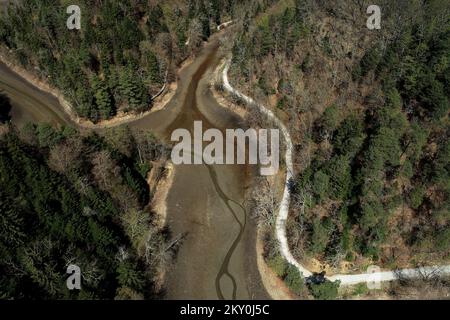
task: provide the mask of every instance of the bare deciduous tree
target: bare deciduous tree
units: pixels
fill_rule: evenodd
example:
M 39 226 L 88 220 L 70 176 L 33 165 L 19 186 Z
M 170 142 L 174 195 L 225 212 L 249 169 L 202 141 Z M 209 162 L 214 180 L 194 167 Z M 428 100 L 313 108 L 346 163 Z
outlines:
M 77 164 L 80 155 L 83 147 L 82 142 L 78 139 L 71 139 L 57 145 L 51 149 L 49 157 L 48 164 L 52 169 L 60 173 L 67 173 L 70 167 L 72 167 Z
M 272 226 L 275 224 L 277 211 L 279 206 L 279 196 L 275 187 L 266 179 L 262 178 L 258 184 L 261 186 L 255 189 L 252 195 L 252 199 L 254 203 L 252 210 L 252 215 L 258 222 L 262 226 Z
M 94 176 L 96 181 L 99 185 L 100 188 L 107 191 L 111 191 L 115 186 L 122 184 L 122 179 L 120 175 L 120 167 L 116 165 L 116 164 L 111 157 L 109 152 L 103 149 L 102 151 L 95 153 L 92 160 L 93 168 L 92 172 Z
M 144 249 L 147 234 L 151 226 L 150 223 L 150 217 L 148 213 L 140 211 L 135 209 L 130 210 L 125 212 L 121 217 L 122 224 L 124 227 L 125 231 L 130 239 L 133 246 L 137 251 L 142 253 Z
M 134 133 L 136 143 L 136 147 L 138 152 L 141 163 L 146 161 L 167 160 L 169 153 L 169 148 L 165 145 L 160 143 L 155 136 L 148 132 L 139 131 Z

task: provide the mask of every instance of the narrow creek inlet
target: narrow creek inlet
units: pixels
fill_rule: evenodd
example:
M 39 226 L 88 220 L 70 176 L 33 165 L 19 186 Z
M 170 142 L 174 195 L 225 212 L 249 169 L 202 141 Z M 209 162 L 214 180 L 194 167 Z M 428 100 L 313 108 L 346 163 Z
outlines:
M 166 299 L 267 299 L 268 297 L 262 285 L 256 262 L 256 229 L 252 220 L 248 218 L 244 204 L 246 189 L 256 169 L 245 165 L 180 165 L 176 167 L 173 184 L 167 196 L 167 223 L 173 237 L 183 234 L 185 235 L 174 262 L 168 267 L 165 275 L 166 281 Z M 237 116 L 218 104 L 211 93 L 209 81 L 214 70 L 223 57 L 219 47 L 219 35 L 215 35 L 192 62 L 180 71 L 177 90 L 173 97 L 164 108 L 127 124 L 131 128 L 151 131 L 160 138 L 169 141 L 172 131 L 181 127 L 193 132 L 194 121 L 202 121 L 203 129 L 216 128 L 221 130 L 238 128 L 242 120 Z M 20 127 L 27 122 L 45 122 L 55 125 L 77 126 L 66 114 L 53 96 L 37 89 L 31 84 L 10 70 L 4 65 L 0 63 L 0 90 L 5 92 L 10 98 L 12 103 L 12 122 Z M 100 133 L 103 129 L 94 129 Z

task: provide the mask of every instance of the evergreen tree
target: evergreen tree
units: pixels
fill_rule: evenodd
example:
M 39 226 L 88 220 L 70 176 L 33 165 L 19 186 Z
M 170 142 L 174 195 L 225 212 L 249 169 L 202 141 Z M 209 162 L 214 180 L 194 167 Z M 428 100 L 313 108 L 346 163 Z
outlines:
M 122 98 L 126 100 L 130 109 L 137 111 L 142 111 L 146 108 L 149 101 L 149 97 L 146 91 L 145 85 L 141 79 L 133 74 L 133 70 L 129 67 L 126 67 L 121 70 L 119 74 L 119 88 Z
M 310 290 L 315 299 L 320 300 L 333 300 L 337 298 L 338 293 L 338 289 L 340 285 L 339 281 L 332 282 L 330 281 L 325 281 L 324 283 L 318 284 L 311 284 L 310 286 Z
M 284 281 L 289 288 L 290 289 L 296 294 L 299 295 L 303 292 L 305 287 L 303 278 L 301 274 L 296 267 L 290 264 L 288 264 L 286 271 L 286 276 L 284 279 Z
M 101 80 L 96 76 L 94 76 L 92 82 L 93 89 L 95 93 L 94 98 L 95 96 L 95 102 L 101 119 L 108 119 L 116 113 L 113 111 L 114 104 L 106 82 Z
M 151 51 L 148 53 L 147 62 L 149 67 L 149 71 L 150 79 L 155 83 L 162 83 L 162 80 L 160 74 L 159 62 L 155 54 Z
M 202 34 L 203 40 L 207 40 L 210 36 L 211 35 L 210 24 L 209 14 L 206 8 L 205 4 L 203 0 L 201 0 L 199 5 L 198 14 L 202 29 Z

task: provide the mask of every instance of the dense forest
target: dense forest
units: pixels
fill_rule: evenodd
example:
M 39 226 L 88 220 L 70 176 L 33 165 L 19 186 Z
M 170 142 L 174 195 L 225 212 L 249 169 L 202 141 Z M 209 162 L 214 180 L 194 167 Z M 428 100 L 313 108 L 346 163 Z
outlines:
M 345 262 L 355 264 L 356 269 L 372 263 L 391 268 L 448 261 L 450 254 L 450 130 L 448 117 L 450 93 L 450 3 L 438 0 L 422 2 L 409 1 L 383 2 L 382 30 L 373 32 L 366 28 L 366 9 L 369 3 L 364 1 L 327 2 L 323 1 L 293 0 L 279 2 L 263 12 L 250 11 L 247 16 L 255 15 L 256 19 L 243 21 L 233 46 L 233 81 L 241 89 L 270 106 L 288 123 L 296 144 L 295 155 L 297 177 L 290 183 L 293 202 L 288 231 L 292 252 L 301 262 L 313 258 L 337 271 Z M 284 278 L 286 266 L 279 260 L 275 250 L 267 250 L 269 262 Z M 269 227 L 273 225 L 273 220 L 263 220 Z
M 163 159 L 166 153 L 164 146 L 158 144 L 154 138 L 144 133 L 132 133 L 126 128 L 115 129 L 101 137 L 94 133 L 84 136 L 73 129 L 65 128 L 58 130 L 44 124 L 40 125 L 29 125 L 19 132 L 12 125 L 2 125 L 0 140 L 0 254 L 0 298 L 5 299 L 31 298 L 36 299 L 125 299 L 156 298 L 162 287 L 156 281 L 162 270 L 161 260 L 166 252 L 166 235 L 154 224 L 151 210 L 148 206 L 151 196 L 146 181 L 147 173 L 151 168 L 150 162 Z M 75 264 L 82 269 L 82 290 L 68 291 L 66 284 L 68 264 Z
M 140 112 L 151 108 L 151 96 L 158 92 L 165 82 L 174 81 L 176 68 L 180 62 L 195 51 L 214 31 L 224 17 L 228 18 L 234 14 L 236 0 L 188 1 L 119 1 L 115 0 L 101 1 L 78 1 L 81 11 L 81 30 L 69 30 L 65 24 L 69 16 L 66 12 L 67 5 L 65 1 L 40 0 L 29 0 L 10 7 L 7 15 L 0 15 L 0 44 L 24 67 L 34 72 L 60 90 L 75 109 L 78 115 L 96 122 L 113 117 L 120 110 L 126 112 Z

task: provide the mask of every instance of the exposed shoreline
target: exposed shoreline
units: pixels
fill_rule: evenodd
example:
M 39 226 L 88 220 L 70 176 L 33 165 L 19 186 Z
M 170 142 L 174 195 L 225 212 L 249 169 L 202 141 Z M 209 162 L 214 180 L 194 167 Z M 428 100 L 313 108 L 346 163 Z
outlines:
M 167 217 L 168 195 L 173 183 L 176 172 L 176 167 L 169 161 L 163 164 L 165 170 L 167 170 L 166 175 L 158 180 L 158 177 L 154 177 L 151 172 L 147 178 L 147 182 L 151 190 L 149 191 L 155 190 L 152 201 L 151 201 L 150 205 L 156 214 L 158 218 L 157 223 L 160 228 L 164 228 L 167 223 Z M 154 168 L 157 170 L 160 168 Z
M 290 291 L 284 283 L 272 270 L 267 264 L 263 256 L 263 246 L 262 231 L 260 227 L 256 225 L 256 241 L 255 245 L 257 266 L 263 286 L 270 297 L 274 300 L 293 300 L 294 298 Z M 224 94 L 216 90 L 215 85 L 223 83 L 222 82 L 221 76 L 226 64 L 225 58 L 224 61 L 218 65 L 218 67 L 214 70 L 213 77 L 210 83 L 213 95 L 217 102 L 223 107 L 229 110 L 244 119 L 249 112 L 244 106 L 237 105 L 225 97 Z
M 47 82 L 37 76 L 30 71 L 20 66 L 5 55 L 4 50 L 0 50 L 0 63 L 2 63 L 9 69 L 36 88 L 56 98 L 71 121 L 80 127 L 86 129 L 101 129 L 119 126 L 145 117 L 150 114 L 163 109 L 173 97 L 178 87 L 177 81 L 175 81 L 166 85 L 165 91 L 152 102 L 152 106 L 150 110 L 137 114 L 120 112 L 111 119 L 99 121 L 98 123 L 94 123 L 77 115 L 73 106 L 67 101 L 62 93 L 57 89 L 53 87 Z M 190 57 L 185 60 L 177 71 L 177 75 L 180 72 L 191 63 L 193 59 Z
M 295 300 L 294 296 L 286 285 L 274 272 L 267 264 L 263 256 L 263 245 L 264 245 L 261 233 L 262 233 L 260 228 L 258 228 L 256 246 L 257 257 L 257 261 L 258 267 L 263 284 L 266 290 L 273 300 Z

